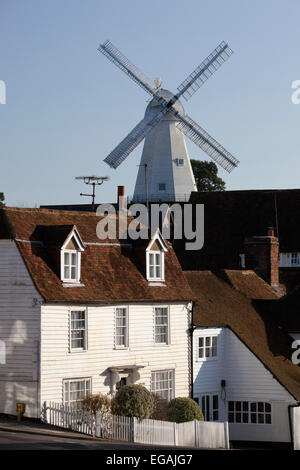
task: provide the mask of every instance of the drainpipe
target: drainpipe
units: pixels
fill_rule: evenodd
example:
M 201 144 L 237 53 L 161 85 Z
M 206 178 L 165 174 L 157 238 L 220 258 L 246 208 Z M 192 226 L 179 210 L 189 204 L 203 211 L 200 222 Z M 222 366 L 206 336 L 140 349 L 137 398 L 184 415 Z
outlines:
M 300 406 L 300 402 L 296 403 L 298 404 L 288 405 L 288 413 L 289 425 L 291 440 L 292 447 L 294 448 L 294 439 L 292 425 L 291 412 L 291 408 L 299 407 Z

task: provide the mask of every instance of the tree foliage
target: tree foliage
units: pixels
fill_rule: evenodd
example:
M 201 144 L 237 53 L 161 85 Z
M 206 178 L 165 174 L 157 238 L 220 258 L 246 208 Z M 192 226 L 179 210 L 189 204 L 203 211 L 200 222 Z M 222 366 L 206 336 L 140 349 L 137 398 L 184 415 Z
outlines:
M 203 191 L 207 192 L 214 191 L 225 191 L 225 183 L 218 175 L 218 167 L 214 162 L 194 160 L 192 158 L 191 163 L 192 167 L 197 187 L 198 191 Z
M 97 411 L 98 411 L 104 414 L 107 414 L 111 412 L 111 402 L 110 398 L 106 395 L 99 393 L 100 394 L 91 395 L 93 394 L 87 395 L 82 401 L 81 399 L 78 403 L 79 408 L 85 411 L 90 412 L 95 415 Z
M 150 417 L 153 411 L 154 403 L 154 398 L 152 393 L 143 386 L 139 384 L 132 384 L 130 385 L 125 385 L 118 390 L 115 396 L 112 401 L 112 410 L 113 414 L 118 415 L 124 416 L 135 417 L 139 419 L 146 419 Z
M 195 419 L 200 421 L 204 421 L 203 415 L 197 403 L 193 399 L 185 397 L 179 397 L 171 400 L 168 405 L 168 420 L 174 422 L 180 423 L 183 422 L 192 421 Z
M 5 198 L 4 193 L 2 192 L 0 192 L 0 207 L 6 204 L 4 202 Z

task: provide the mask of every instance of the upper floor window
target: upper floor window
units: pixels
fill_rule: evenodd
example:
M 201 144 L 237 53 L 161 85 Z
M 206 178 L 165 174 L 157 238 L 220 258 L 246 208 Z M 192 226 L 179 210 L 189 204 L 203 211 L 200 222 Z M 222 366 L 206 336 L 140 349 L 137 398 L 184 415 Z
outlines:
M 165 242 L 159 232 L 158 230 L 150 242 L 147 248 L 146 253 L 146 273 L 148 281 L 164 281 L 165 277 L 165 270 L 164 255 L 167 250 L 167 246 Z
M 70 351 L 79 350 L 87 350 L 87 321 L 86 310 L 71 310 L 70 313 Z
M 168 344 L 169 342 L 169 312 L 167 307 L 156 307 L 155 310 L 155 333 L 154 331 L 155 336 L 154 339 L 155 343 L 160 344 Z
M 79 283 L 81 275 L 81 254 L 84 250 L 83 242 L 82 242 L 78 233 L 74 226 L 61 248 L 61 280 L 67 283 Z
M 201 360 L 213 359 L 217 358 L 217 336 L 203 336 L 198 338 L 198 359 Z
M 115 344 L 117 348 L 119 347 L 121 348 L 128 347 L 128 315 L 127 308 L 121 307 L 123 308 L 116 308 L 116 312 L 115 316 L 116 320 L 115 335 Z
M 159 191 L 165 191 L 166 189 L 166 184 L 164 183 L 159 183 L 158 186 Z
M 300 266 L 300 253 L 298 252 L 291 252 L 287 253 L 280 253 L 280 261 L 279 266 L 284 267 L 286 267 L 293 266 L 291 267 Z
M 184 159 L 182 158 L 179 158 L 175 159 L 175 162 L 178 167 L 183 167 L 184 165 Z

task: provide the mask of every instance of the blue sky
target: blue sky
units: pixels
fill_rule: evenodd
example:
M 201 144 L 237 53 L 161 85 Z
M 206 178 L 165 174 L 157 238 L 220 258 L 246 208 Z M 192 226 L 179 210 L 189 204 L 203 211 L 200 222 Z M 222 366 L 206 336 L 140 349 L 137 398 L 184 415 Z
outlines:
M 90 174 L 109 175 L 111 180 L 98 189 L 98 202 L 115 201 L 117 184 L 125 184 L 127 194 L 132 195 L 142 148 L 142 143 L 117 170 L 110 169 L 103 161 L 106 156 L 143 116 L 149 96 L 96 50 L 99 44 L 109 39 L 136 65 L 152 78 L 161 77 L 164 87 L 173 91 L 208 54 L 224 39 L 235 53 L 184 106 L 187 113 L 240 160 L 240 166 L 229 175 L 221 168 L 219 172 L 229 189 L 298 188 L 300 171 L 299 144 L 300 105 L 291 104 L 292 81 L 300 79 L 300 61 L 299 34 L 300 2 L 296 0 L 209 0 L 159 0 L 125 0 L 0 0 L 0 80 L 6 81 L 6 105 L 0 104 L 0 135 L 1 157 L 0 190 L 5 192 L 7 205 L 32 206 L 43 204 L 85 203 L 90 200 L 78 196 L 81 191 L 86 192 L 88 188 L 73 179 L 78 175 Z M 198 147 L 188 142 L 190 157 L 198 159 L 209 159 Z

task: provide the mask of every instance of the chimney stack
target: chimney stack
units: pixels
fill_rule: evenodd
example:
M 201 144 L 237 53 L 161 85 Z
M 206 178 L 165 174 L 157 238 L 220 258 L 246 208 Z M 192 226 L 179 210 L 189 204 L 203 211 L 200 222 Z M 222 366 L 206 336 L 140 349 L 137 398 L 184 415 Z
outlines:
M 246 269 L 253 269 L 266 281 L 273 287 L 279 287 L 279 245 L 278 238 L 274 236 L 274 227 L 268 227 L 268 236 L 255 236 L 246 238 L 244 243 L 245 247 L 245 263 Z
M 124 210 L 125 206 L 125 186 L 118 186 L 117 197 L 117 206 L 119 211 L 122 210 Z

